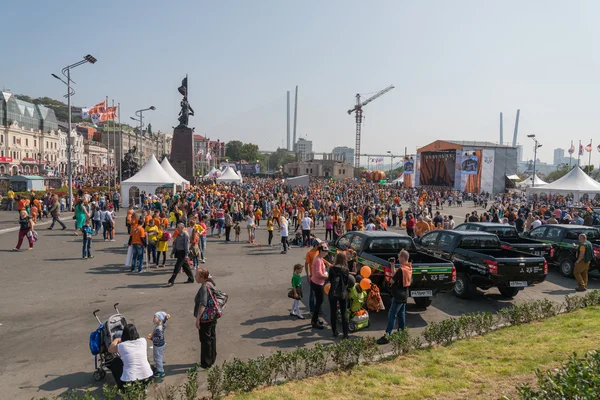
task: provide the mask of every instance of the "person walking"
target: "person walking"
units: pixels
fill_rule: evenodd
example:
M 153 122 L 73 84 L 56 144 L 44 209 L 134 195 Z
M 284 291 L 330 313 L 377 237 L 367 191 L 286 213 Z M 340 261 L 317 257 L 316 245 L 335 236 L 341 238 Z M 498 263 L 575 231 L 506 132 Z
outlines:
M 273 220 L 272 216 L 268 216 L 266 224 L 268 233 L 268 246 L 271 247 L 272 247 L 272 243 L 274 227 Z
M 67 228 L 60 218 L 60 212 L 61 208 L 60 204 L 58 200 L 58 196 L 54 195 L 52 199 L 52 202 L 50 207 L 49 212 L 52 217 L 52 221 L 51 225 L 46 229 L 51 230 L 52 230 L 54 226 L 54 225 L 57 221 L 62 227 L 62 230 L 64 230 Z
M 228 209 L 226 209 L 224 218 L 225 224 L 225 239 L 226 243 L 231 241 L 230 237 L 231 231 L 231 229 L 233 225 L 233 219 Z
M 406 326 L 406 304 L 408 297 L 408 290 L 411 283 L 412 275 L 412 265 L 409 261 L 409 253 L 403 249 L 398 255 L 398 259 L 400 264 L 400 268 L 396 270 L 394 259 L 390 259 L 390 265 L 393 276 L 391 282 L 391 286 L 392 302 L 388 314 L 388 321 L 385 334 L 376 342 L 379 344 L 385 344 L 389 343 L 388 337 L 392 332 L 396 324 L 396 320 L 398 320 L 398 330 L 404 330 Z
M 288 246 L 289 248 L 288 241 L 288 237 L 289 225 L 288 221 L 285 216 L 282 215 L 279 220 L 280 230 L 281 241 L 283 248 L 283 249 L 280 254 L 287 254 Z
M 26 236 L 29 242 L 29 246 L 28 250 L 33 250 L 33 244 L 35 240 L 34 235 L 34 222 L 30 217 L 25 210 L 21 210 L 19 213 L 20 216 L 19 221 L 18 242 L 16 246 L 13 250 L 15 251 L 19 251 L 23 241 Z
M 312 315 L 311 324 L 314 329 L 324 329 L 323 323 L 319 320 L 324 294 L 323 287 L 328 275 L 323 258 L 328 254 L 328 247 L 325 242 L 321 242 L 318 246 L 319 253 L 318 254 L 313 261 L 312 268 L 312 272 L 310 282 L 311 289 L 314 291 L 315 297 L 315 306 Z
M 305 211 L 304 216 L 301 220 L 302 230 L 302 247 L 306 247 L 310 246 L 310 237 L 311 229 L 313 228 L 314 224 L 313 219 L 309 217 L 309 213 Z
M 178 223 L 176 227 L 178 234 L 173 243 L 173 252 L 175 253 L 176 261 L 173 273 L 166 286 L 173 286 L 178 275 L 182 267 L 189 280 L 184 283 L 193 283 L 194 279 L 193 275 L 189 267 L 188 256 L 190 248 L 190 237 L 183 223 Z
M 587 291 L 588 273 L 590 264 L 594 257 L 592 244 L 587 240 L 587 236 L 584 234 L 579 234 L 579 244 L 577 252 L 577 260 L 575 264 L 573 274 L 578 283 L 578 287 L 575 290 L 579 292 Z
M 329 296 L 330 310 L 330 324 L 332 329 L 333 337 L 338 337 L 339 333 L 337 329 L 337 314 L 338 306 L 341 314 L 343 338 L 348 339 L 349 325 L 347 308 L 348 298 L 348 290 L 349 272 L 347 264 L 346 256 L 343 252 L 338 252 L 335 260 L 335 264 L 329 268 L 328 276 L 327 280 L 330 284 Z
M 216 345 L 216 330 L 217 320 L 214 316 L 208 315 L 208 310 L 215 302 L 213 292 L 215 289 L 215 284 L 210 275 L 208 269 L 198 269 L 196 276 L 196 282 L 201 285 L 194 299 L 194 313 L 195 321 L 199 334 L 199 339 L 201 347 L 200 362 L 200 366 L 203 370 L 209 368 L 215 363 L 217 354 Z
M 7 201 L 6 210 L 8 211 L 12 211 L 14 210 L 15 198 L 15 193 L 12 188 L 13 187 L 10 187 L 7 193 Z
M 135 271 L 137 265 L 137 272 L 140 273 L 143 271 L 144 248 L 147 244 L 147 237 L 143 225 L 143 221 L 144 220 L 140 219 L 137 225 L 134 225 L 131 230 L 129 241 L 129 245 L 133 246 L 132 262 L 131 267 L 131 272 Z
M 88 218 L 88 215 L 83 203 L 84 201 L 83 199 L 79 199 L 75 207 L 75 233 L 74 231 L 75 236 L 79 236 L 77 232 L 81 230 L 83 227 L 87 218 Z
M 118 191 L 114 191 L 112 195 L 113 202 L 114 208 L 116 212 L 119 212 L 120 208 L 120 194 Z

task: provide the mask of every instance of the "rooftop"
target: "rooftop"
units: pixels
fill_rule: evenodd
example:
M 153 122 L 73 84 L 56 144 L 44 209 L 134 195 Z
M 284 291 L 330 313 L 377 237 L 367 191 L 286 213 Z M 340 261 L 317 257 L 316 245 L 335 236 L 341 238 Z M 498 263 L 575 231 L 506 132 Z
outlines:
M 454 144 L 463 146 L 482 147 L 496 147 L 509 148 L 513 148 L 513 146 L 505 145 L 500 144 L 491 142 L 483 141 L 465 141 L 445 140 L 441 140 L 443 141 Z

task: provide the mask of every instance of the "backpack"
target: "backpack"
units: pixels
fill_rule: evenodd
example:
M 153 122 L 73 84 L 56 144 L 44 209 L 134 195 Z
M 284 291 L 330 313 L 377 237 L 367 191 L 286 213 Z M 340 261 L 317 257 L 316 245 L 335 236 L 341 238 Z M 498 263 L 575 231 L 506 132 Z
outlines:
M 343 272 L 340 267 L 340 271 L 336 271 L 336 272 L 331 282 L 330 291 L 329 293 L 332 298 L 337 299 L 344 299 L 344 291 L 346 290 L 346 286 L 343 282 Z
M 101 352 L 102 342 L 102 338 L 104 327 L 105 326 L 101 325 L 95 330 L 90 333 L 89 342 L 89 347 L 92 354 L 92 355 L 96 355 L 100 353 Z
M 367 305 L 367 309 L 370 311 L 378 312 L 385 309 L 380 293 L 378 286 L 374 284 L 372 284 L 371 288 L 366 301 Z

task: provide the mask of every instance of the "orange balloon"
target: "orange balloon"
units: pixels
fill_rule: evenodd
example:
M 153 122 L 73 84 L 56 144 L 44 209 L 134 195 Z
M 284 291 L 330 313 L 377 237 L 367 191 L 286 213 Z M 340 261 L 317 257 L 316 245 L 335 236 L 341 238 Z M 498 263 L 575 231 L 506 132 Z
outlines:
M 329 294 L 331 285 L 332 284 L 328 283 L 324 286 L 324 290 L 325 294 Z
M 371 280 L 367 278 L 363 278 L 360 282 L 360 287 L 364 290 L 369 290 L 371 287 Z
M 363 266 L 360 270 L 360 273 L 363 278 L 369 278 L 371 274 L 371 268 L 367 266 Z

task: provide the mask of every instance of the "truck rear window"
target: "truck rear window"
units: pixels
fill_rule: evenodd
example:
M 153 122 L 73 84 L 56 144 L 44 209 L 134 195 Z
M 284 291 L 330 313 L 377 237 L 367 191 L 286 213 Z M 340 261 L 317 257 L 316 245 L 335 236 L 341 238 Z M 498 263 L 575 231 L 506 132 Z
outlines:
M 588 240 L 595 240 L 600 239 L 600 235 L 598 231 L 595 229 L 587 229 L 584 228 L 580 229 L 571 229 L 567 230 L 567 232 L 565 236 L 567 239 L 578 240 L 580 234 L 585 234 Z
M 484 232 L 495 234 L 500 237 L 515 237 L 519 236 L 515 228 L 510 226 L 500 226 L 496 227 L 487 227 Z
M 477 249 L 486 248 L 490 249 L 495 248 L 500 248 L 500 243 L 497 237 L 493 236 L 470 236 L 463 238 L 460 242 L 458 247 L 468 249 Z
M 398 252 L 403 249 L 410 251 L 414 250 L 412 241 L 410 238 L 394 237 L 388 238 L 373 238 L 370 242 L 367 249 L 369 253 L 391 253 Z

